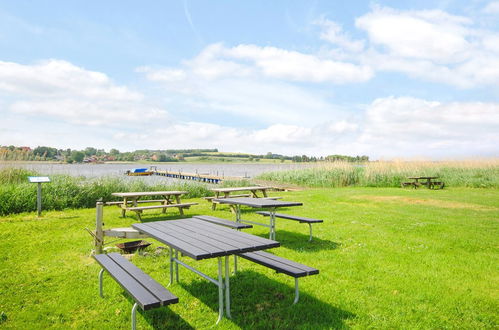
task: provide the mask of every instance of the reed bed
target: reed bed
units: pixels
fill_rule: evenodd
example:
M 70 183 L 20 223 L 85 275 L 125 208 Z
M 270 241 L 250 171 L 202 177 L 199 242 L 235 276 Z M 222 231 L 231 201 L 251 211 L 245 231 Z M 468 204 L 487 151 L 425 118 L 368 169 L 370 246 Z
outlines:
M 149 191 L 179 190 L 188 192 L 185 198 L 192 198 L 210 195 L 209 188 L 203 184 L 188 182 L 178 182 L 150 185 L 138 180 L 129 181 L 116 177 L 107 177 L 91 179 L 66 175 L 52 175 L 50 184 L 43 184 L 43 210 L 60 210 L 70 208 L 84 208 L 93 207 L 98 200 L 107 201 L 116 200 L 110 195 L 114 192 Z M 0 171 L 0 215 L 25 212 L 31 212 L 36 210 L 36 185 L 28 183 L 27 176 L 38 175 L 36 173 L 21 169 L 5 168 Z
M 499 188 L 499 159 L 485 159 L 483 160 L 443 161 L 436 162 L 428 161 L 401 161 L 403 160 L 373 162 L 358 164 L 339 162 L 320 164 L 311 168 L 295 170 L 263 173 L 257 178 L 264 180 L 310 187 L 322 187 L 320 188 L 355 186 L 368 187 L 399 187 L 402 182 L 407 181 L 407 177 L 416 176 L 438 176 L 447 186 L 458 187 L 489 188 Z

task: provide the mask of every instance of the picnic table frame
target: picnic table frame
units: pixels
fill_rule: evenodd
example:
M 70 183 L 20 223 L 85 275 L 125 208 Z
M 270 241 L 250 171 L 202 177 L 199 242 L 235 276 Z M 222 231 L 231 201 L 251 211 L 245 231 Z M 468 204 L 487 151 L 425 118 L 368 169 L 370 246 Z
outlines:
M 256 198 L 260 198 L 259 197 L 257 193 L 260 192 L 262 193 L 263 197 L 268 197 L 267 194 L 267 190 L 269 190 L 273 188 L 269 186 L 249 186 L 247 187 L 237 187 L 221 188 L 217 188 L 209 189 L 214 192 L 215 192 L 215 198 L 221 198 L 219 194 L 223 194 L 223 198 L 229 198 L 231 193 L 235 192 L 250 191 L 252 195 L 252 197 Z
M 273 187 L 267 186 L 249 186 L 245 187 L 237 187 L 219 188 L 215 188 L 209 189 L 215 193 L 215 196 L 207 197 L 204 198 L 212 203 L 212 210 L 216 210 L 216 204 L 219 203 L 213 200 L 224 198 L 249 197 L 250 196 L 254 198 L 260 198 L 259 193 L 261 193 L 261 197 L 265 198 L 268 197 L 267 190 L 273 189 Z M 231 193 L 240 192 L 244 192 L 249 190 L 250 195 L 231 195 Z
M 149 192 L 126 192 L 112 193 L 112 196 L 120 197 L 123 198 L 123 202 L 117 204 L 122 210 L 122 217 L 126 217 L 126 211 L 135 211 L 140 221 L 141 219 L 141 214 L 142 210 L 135 210 L 132 208 L 137 208 L 138 203 L 141 197 L 154 196 L 162 196 L 164 199 L 146 201 L 151 203 L 158 202 L 164 206 L 169 205 L 172 207 L 178 207 L 181 216 L 183 213 L 183 208 L 185 207 L 181 202 L 180 196 L 188 193 L 185 191 L 153 191 Z M 162 207 L 162 213 L 166 213 L 166 207 Z M 157 207 L 161 209 L 161 206 Z M 131 207 L 128 205 L 131 204 Z
M 426 185 L 428 189 L 434 189 L 435 185 L 439 185 L 441 189 L 444 187 L 444 183 L 440 181 L 434 181 L 440 177 L 436 176 L 420 176 L 418 177 L 409 177 L 407 178 L 414 181 L 410 182 L 404 182 L 402 183 L 402 187 L 406 185 L 412 185 L 414 189 L 422 185 Z M 420 182 L 421 179 L 424 182 Z
M 169 285 L 173 284 L 174 278 L 179 283 L 179 265 L 201 276 L 217 286 L 219 295 L 219 314 L 216 324 L 222 319 L 224 314 L 224 297 L 225 299 L 225 315 L 231 319 L 230 302 L 229 257 L 241 253 L 263 250 L 280 246 L 279 242 L 242 232 L 194 218 L 177 220 L 161 221 L 133 224 L 132 227 L 142 233 L 148 235 L 169 247 L 169 258 L 170 280 Z M 214 278 L 185 263 L 179 259 L 179 253 L 195 260 L 217 258 L 218 268 L 218 277 Z M 226 267 L 223 269 L 223 262 Z
M 266 227 L 270 228 L 269 229 L 269 239 L 275 240 L 276 233 L 275 229 L 276 209 L 280 207 L 298 206 L 302 206 L 304 204 L 300 202 L 291 202 L 276 200 L 261 198 L 225 198 L 221 199 L 214 199 L 217 203 L 233 205 L 235 209 L 236 218 L 236 222 L 241 223 L 248 223 Z M 242 205 L 251 207 L 255 208 L 259 208 L 268 209 L 269 213 L 269 224 L 247 220 L 243 220 L 241 217 L 241 209 L 240 209 Z

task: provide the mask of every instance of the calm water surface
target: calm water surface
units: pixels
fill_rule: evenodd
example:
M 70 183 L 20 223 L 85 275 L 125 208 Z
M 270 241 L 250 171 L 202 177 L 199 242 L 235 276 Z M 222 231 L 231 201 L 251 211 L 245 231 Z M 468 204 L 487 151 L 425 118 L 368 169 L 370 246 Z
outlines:
M 168 178 L 158 176 L 142 177 L 131 177 L 124 175 L 125 171 L 135 168 L 149 168 L 149 166 L 156 166 L 158 170 L 178 171 L 182 172 L 217 175 L 223 177 L 241 177 L 252 178 L 264 172 L 306 168 L 314 165 L 306 164 L 282 164 L 278 163 L 274 164 L 262 163 L 237 164 L 215 163 L 206 164 L 194 163 L 164 163 L 160 164 L 156 163 L 146 164 L 65 164 L 40 163 L 0 162 L 0 168 L 7 167 L 14 167 L 32 170 L 44 175 L 61 174 L 65 174 L 73 176 L 84 176 L 89 178 L 93 178 L 107 176 L 116 176 L 133 180 L 143 180 L 147 182 L 155 183 L 159 181 L 172 180 Z

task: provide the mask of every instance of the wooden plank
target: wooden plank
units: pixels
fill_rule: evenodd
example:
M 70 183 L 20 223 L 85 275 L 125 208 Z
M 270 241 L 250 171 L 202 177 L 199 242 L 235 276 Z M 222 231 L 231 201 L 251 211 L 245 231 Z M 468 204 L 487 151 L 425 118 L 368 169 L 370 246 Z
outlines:
M 211 191 L 218 192 L 224 192 L 222 193 L 229 192 L 245 191 L 260 190 L 269 190 L 273 188 L 269 186 L 250 186 L 248 187 L 240 187 L 220 188 L 216 188 L 210 189 Z
M 140 283 L 147 290 L 157 298 L 162 306 L 169 305 L 169 304 L 178 303 L 178 298 L 151 277 L 136 266 L 127 260 L 117 253 L 112 253 L 108 254 L 109 259 L 110 258 Z
M 246 229 L 251 228 L 254 226 L 247 224 L 239 223 L 232 221 L 216 217 L 210 216 L 203 215 L 199 216 L 194 216 L 194 218 L 200 219 L 209 222 L 236 229 Z
M 271 240 L 257 236 L 220 226 L 215 227 L 211 224 L 198 219 L 191 219 L 197 221 L 195 224 L 196 228 L 203 229 L 201 230 L 222 234 L 227 237 L 259 247 L 259 249 L 264 249 L 276 247 L 280 246 L 279 242 Z M 187 219 L 182 221 L 185 222 Z
M 259 264 L 270 268 L 293 277 L 302 277 L 310 275 L 318 274 L 319 271 L 310 267 L 276 256 L 266 252 L 259 251 L 257 252 L 252 252 L 240 254 L 238 255 L 244 258 Z M 303 269 L 303 265 L 307 268 Z
M 189 243 L 209 252 L 213 257 L 222 256 L 240 251 L 240 249 L 224 242 L 219 241 L 202 234 L 194 232 L 173 224 L 169 223 L 150 223 L 151 227 L 155 228 L 161 231 L 166 232 L 185 242 Z
M 255 254 L 281 263 L 307 272 L 308 276 L 309 275 L 319 274 L 319 270 L 297 262 L 278 256 L 265 251 L 256 251 Z
M 199 203 L 183 203 L 179 204 L 175 204 L 159 205 L 144 206 L 138 207 L 127 207 L 126 210 L 129 211 L 145 210 L 150 209 L 162 209 L 174 207 L 181 208 L 185 208 L 189 207 L 193 205 L 197 205 Z
M 171 235 L 150 226 L 150 223 L 138 224 L 133 224 L 132 227 L 142 232 L 147 234 L 153 238 L 175 249 L 180 251 L 184 254 L 196 260 L 211 258 L 212 254 L 192 244 L 182 241 Z
M 122 198 L 127 197 L 133 197 L 150 196 L 154 196 L 175 195 L 181 195 L 189 193 L 186 191 L 152 191 L 150 192 L 132 192 L 114 193 L 110 194 L 113 196 L 122 197 Z
M 185 231 L 189 232 L 197 238 L 201 242 L 205 242 L 219 246 L 221 248 L 225 249 L 224 255 L 230 255 L 230 254 L 254 251 L 256 245 L 252 242 L 243 242 L 223 234 L 221 234 L 215 231 L 211 231 L 195 227 L 190 224 L 182 222 L 178 222 L 175 226 L 181 227 L 175 230 L 181 230 L 181 228 Z
M 223 199 L 215 199 L 212 201 L 216 201 L 222 204 L 232 204 L 236 205 L 236 204 L 254 207 L 257 208 L 282 207 L 293 206 L 300 206 L 304 204 L 300 202 L 288 202 L 284 201 L 267 199 L 263 198 L 225 198 Z
M 143 310 L 151 309 L 160 306 L 161 304 L 157 297 L 156 297 L 147 290 L 134 278 L 129 274 L 107 255 L 100 254 L 93 256 L 97 261 L 116 281 L 123 289 L 129 293 Z
M 298 216 L 296 216 L 280 213 L 275 213 L 275 217 L 292 220 L 298 221 L 301 223 L 321 223 L 324 221 L 322 220 L 316 219 Z M 255 213 L 266 216 L 270 216 L 270 212 L 266 211 L 259 211 Z

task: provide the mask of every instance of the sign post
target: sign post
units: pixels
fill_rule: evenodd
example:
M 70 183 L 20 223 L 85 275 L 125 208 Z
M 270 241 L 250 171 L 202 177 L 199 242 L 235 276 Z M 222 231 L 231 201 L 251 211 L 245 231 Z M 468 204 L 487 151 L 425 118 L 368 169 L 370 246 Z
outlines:
M 37 183 L 37 216 L 39 217 L 41 216 L 42 202 L 42 189 L 41 184 L 46 182 L 50 182 L 50 181 L 49 177 L 28 177 L 30 183 Z

